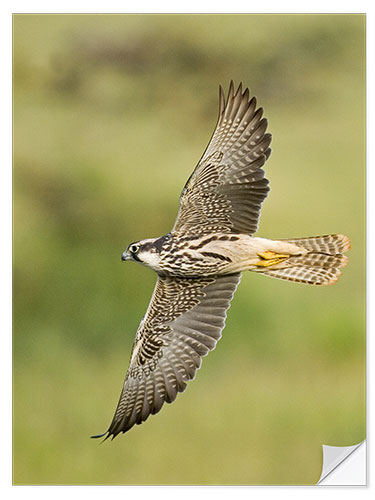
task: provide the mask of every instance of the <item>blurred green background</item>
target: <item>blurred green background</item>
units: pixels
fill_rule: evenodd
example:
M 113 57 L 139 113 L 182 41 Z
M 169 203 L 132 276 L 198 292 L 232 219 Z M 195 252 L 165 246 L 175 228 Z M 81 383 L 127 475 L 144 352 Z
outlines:
M 313 484 L 320 478 L 323 443 L 338 446 L 354 445 L 365 438 L 365 21 L 363 15 L 14 15 L 14 483 L 19 484 Z M 273 137 L 273 153 L 265 168 L 272 185 L 269 199 L 265 202 L 258 236 L 278 238 L 297 237 L 340 232 L 351 237 L 350 262 L 337 286 L 320 288 L 294 284 L 247 273 L 244 277 L 230 309 L 223 337 L 183 396 L 142 425 L 100 446 L 88 436 L 107 430 L 120 393 L 136 328 L 146 309 L 156 279 L 152 271 L 135 264 L 122 264 L 119 257 L 129 242 L 167 233 L 173 225 L 181 190 L 211 136 L 217 118 L 219 82 L 227 88 L 231 79 L 249 86 L 265 110 Z

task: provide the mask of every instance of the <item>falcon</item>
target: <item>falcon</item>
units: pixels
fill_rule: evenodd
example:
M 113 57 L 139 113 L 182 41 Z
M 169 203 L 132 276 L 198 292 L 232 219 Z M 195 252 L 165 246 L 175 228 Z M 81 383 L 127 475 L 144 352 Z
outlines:
M 335 283 L 348 259 L 342 254 L 350 249 L 349 237 L 339 234 L 293 239 L 273 240 L 252 236 L 257 230 L 261 207 L 270 190 L 263 167 L 270 154 L 271 134 L 266 133 L 268 122 L 263 116 L 263 108 L 257 108 L 256 96 L 251 98 L 247 88 L 243 91 L 241 83 L 236 91 L 231 81 L 227 98 L 219 86 L 219 117 L 212 137 L 201 159 L 182 190 L 179 209 L 173 229 L 164 236 L 141 240 L 130 244 L 120 258 L 124 261 L 133 261 L 153 269 L 157 274 L 157 281 L 149 306 L 137 330 L 130 361 L 117 409 L 108 430 L 103 434 L 94 437 L 114 437 L 145 421 L 150 415 L 158 413 L 165 402 L 172 403 L 194 377 L 201 364 L 202 357 L 215 348 L 225 325 L 226 314 L 243 272 L 250 271 L 285 280 L 314 285 L 329 285 Z

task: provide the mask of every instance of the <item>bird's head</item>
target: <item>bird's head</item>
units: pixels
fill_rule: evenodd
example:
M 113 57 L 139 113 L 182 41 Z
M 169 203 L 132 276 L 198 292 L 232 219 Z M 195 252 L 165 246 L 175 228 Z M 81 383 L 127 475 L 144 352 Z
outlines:
M 121 258 L 122 261 L 126 261 L 130 260 L 138 262 L 144 265 L 152 268 L 156 270 L 158 269 L 158 265 L 160 261 L 160 252 L 158 248 L 155 244 L 156 239 L 145 239 L 130 244 L 122 255 Z

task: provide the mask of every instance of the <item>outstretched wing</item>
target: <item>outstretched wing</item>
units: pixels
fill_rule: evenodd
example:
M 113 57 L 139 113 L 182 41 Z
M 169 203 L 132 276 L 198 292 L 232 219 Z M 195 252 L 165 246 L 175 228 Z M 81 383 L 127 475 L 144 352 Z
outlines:
M 201 364 L 201 357 L 206 355 L 209 351 L 215 348 L 225 324 L 226 312 L 242 275 L 238 274 L 198 279 L 159 277 L 147 312 L 137 331 L 129 367 L 114 418 L 106 434 L 115 437 L 118 433 L 127 431 L 136 424 L 140 424 L 147 419 L 149 415 L 159 412 L 165 402 L 171 403 L 175 400 L 177 393 L 185 390 L 187 381 L 192 380 Z
M 249 98 L 249 90 L 242 91 L 242 83 L 234 93 L 233 81 L 231 81 L 227 101 L 220 85 L 220 102 L 218 123 L 210 142 L 202 158 L 188 180 L 181 194 L 179 211 L 172 231 L 183 234 L 206 234 L 214 231 L 253 234 L 257 229 L 261 206 L 269 191 L 268 181 L 262 168 L 270 154 L 271 134 L 266 132 L 268 121 L 262 117 L 263 108 L 256 109 L 256 97 Z

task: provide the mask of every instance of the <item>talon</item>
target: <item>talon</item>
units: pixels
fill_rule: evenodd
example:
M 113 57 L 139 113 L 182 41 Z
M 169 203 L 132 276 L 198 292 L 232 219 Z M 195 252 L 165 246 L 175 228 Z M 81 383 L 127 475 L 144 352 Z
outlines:
M 276 253 L 271 251 L 266 251 L 262 253 L 258 253 L 258 257 L 259 256 L 263 259 L 268 260 L 276 258 L 279 254 Z
M 279 254 L 271 251 L 264 251 L 266 252 L 258 253 L 258 255 L 262 260 L 258 261 L 255 265 L 262 267 L 269 267 L 280 263 L 284 261 L 290 257 L 290 255 L 283 254 Z

